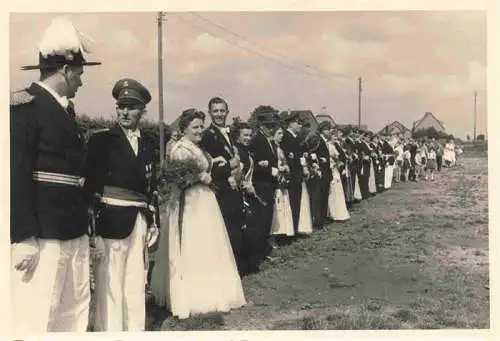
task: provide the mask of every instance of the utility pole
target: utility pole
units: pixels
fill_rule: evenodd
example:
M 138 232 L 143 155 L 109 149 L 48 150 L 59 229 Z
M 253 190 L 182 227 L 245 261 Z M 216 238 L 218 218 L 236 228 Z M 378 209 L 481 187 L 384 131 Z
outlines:
M 358 95 L 358 129 L 362 128 L 361 127 L 361 101 L 362 83 L 362 79 L 360 76 L 358 79 L 359 84 Z
M 474 92 L 474 142 L 476 139 L 476 129 L 477 113 L 477 109 L 476 105 L 477 101 L 477 92 Z
M 159 92 L 158 96 L 159 100 L 159 126 L 160 148 L 160 165 L 164 165 L 165 151 L 165 139 L 164 132 L 165 128 L 164 121 L 163 91 L 163 63 L 162 28 L 162 24 L 165 17 L 163 12 L 158 12 L 157 20 L 158 26 L 158 86 Z

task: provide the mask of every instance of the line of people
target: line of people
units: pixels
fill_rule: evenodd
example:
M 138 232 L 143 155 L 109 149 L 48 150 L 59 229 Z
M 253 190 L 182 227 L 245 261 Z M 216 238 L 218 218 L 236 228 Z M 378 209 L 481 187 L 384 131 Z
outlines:
M 391 188 L 393 181 L 417 180 L 423 172 L 429 171 L 434 180 L 434 170 L 440 170 L 442 149 L 438 140 L 420 141 L 404 138 L 400 135 L 381 136 L 368 132 L 354 130 L 346 134 L 327 121 L 322 122 L 314 133 L 298 114 L 279 114 L 273 112 L 257 116 L 252 122 L 237 122 L 230 126 L 225 125 L 229 110 L 227 102 L 219 97 L 214 97 L 207 103 L 211 124 L 205 127 L 205 113 L 195 109 L 184 110 L 179 119 L 179 130 L 167 145 L 166 163 L 164 167 L 164 182 L 166 186 L 166 221 L 149 274 L 151 298 L 160 306 L 164 306 L 179 318 L 215 311 L 225 311 L 246 304 L 240 277 L 258 271 L 262 262 L 274 260 L 272 251 L 280 246 L 324 228 L 330 223 L 348 221 L 352 205 Z M 188 180 L 183 174 L 191 173 Z

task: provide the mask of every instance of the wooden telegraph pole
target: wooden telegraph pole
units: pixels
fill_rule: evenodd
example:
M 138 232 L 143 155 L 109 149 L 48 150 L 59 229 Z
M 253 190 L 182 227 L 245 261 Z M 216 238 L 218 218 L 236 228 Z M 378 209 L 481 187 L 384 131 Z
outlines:
M 477 113 L 477 105 L 476 107 L 477 101 L 477 92 L 474 92 L 474 130 L 474 134 L 473 138 L 475 142 L 476 138 L 476 131 Z
M 163 89 L 163 63 L 162 28 L 163 30 L 162 23 L 165 18 L 165 14 L 162 12 L 158 12 L 157 20 L 158 28 L 158 86 L 159 92 L 158 96 L 159 100 L 159 126 L 160 148 L 160 164 L 163 165 L 165 156 L 165 138 L 164 134 L 165 126 L 164 122 Z
M 358 89 L 358 129 L 362 128 L 361 127 L 361 101 L 362 83 L 362 79 L 360 76 L 358 79 L 359 86 Z

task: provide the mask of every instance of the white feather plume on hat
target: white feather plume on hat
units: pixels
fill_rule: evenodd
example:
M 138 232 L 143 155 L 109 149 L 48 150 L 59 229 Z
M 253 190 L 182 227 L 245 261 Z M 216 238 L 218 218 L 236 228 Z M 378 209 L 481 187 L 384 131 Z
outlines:
M 89 44 L 90 38 L 83 36 L 68 19 L 61 17 L 53 19 L 50 25 L 46 30 L 38 46 L 39 51 L 44 58 L 53 55 L 58 55 L 66 57 L 68 60 L 72 60 L 74 53 L 83 52 L 90 53 Z

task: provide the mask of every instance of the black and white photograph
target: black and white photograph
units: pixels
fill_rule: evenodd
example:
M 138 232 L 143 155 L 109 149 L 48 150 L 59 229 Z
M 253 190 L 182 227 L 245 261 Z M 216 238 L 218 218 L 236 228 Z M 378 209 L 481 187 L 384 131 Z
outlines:
M 23 340 L 53 332 L 97 333 L 102 332 L 247 331 L 490 330 L 490 325 L 489 141 L 487 55 L 488 11 L 480 10 L 171 11 L 167 10 L 126 12 L 117 10 L 113 12 L 9 12 L 9 113 L 10 195 L 10 267 L 4 274 L 10 278 L 11 331 L 13 339 Z

